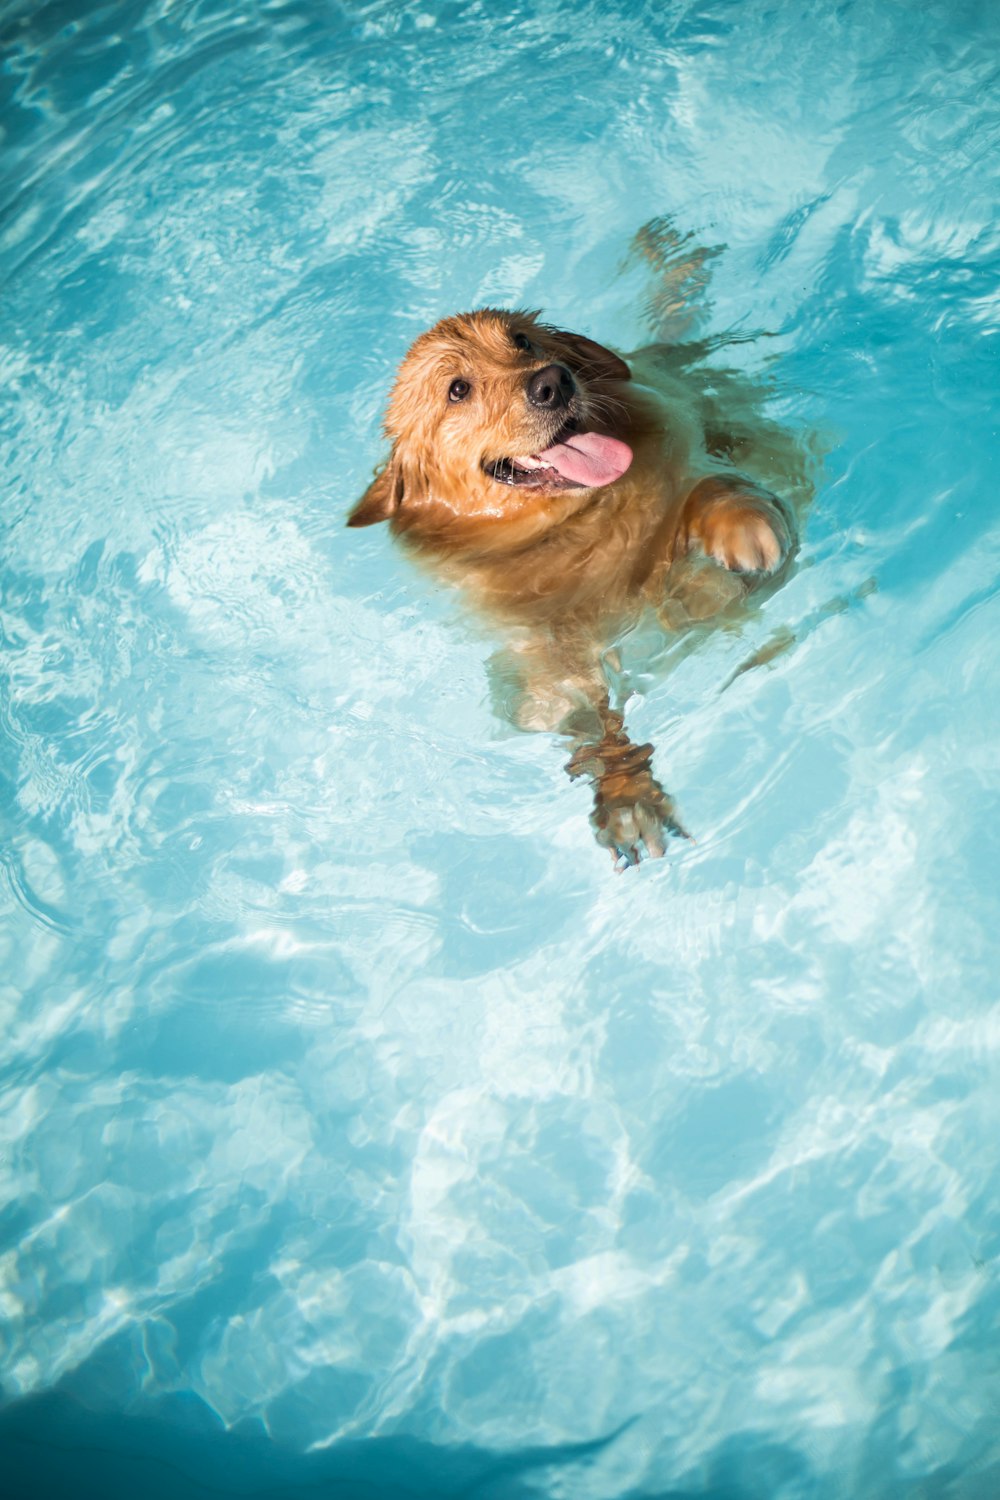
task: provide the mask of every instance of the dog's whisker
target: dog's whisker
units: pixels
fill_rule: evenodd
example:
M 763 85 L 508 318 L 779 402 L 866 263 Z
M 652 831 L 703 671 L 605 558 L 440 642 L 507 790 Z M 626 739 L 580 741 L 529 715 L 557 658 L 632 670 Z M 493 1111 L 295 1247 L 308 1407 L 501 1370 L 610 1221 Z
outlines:
M 621 417 L 627 414 L 627 408 L 625 403 L 607 394 L 592 394 L 588 395 L 587 406 L 589 416 L 601 420 L 608 421 L 615 417 Z

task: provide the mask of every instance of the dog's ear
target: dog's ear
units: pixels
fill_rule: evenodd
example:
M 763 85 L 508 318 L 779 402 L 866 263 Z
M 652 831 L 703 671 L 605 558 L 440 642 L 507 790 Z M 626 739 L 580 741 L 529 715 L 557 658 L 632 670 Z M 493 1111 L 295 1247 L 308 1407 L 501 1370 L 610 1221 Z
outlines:
M 362 527 L 388 520 L 399 508 L 403 500 L 404 487 L 402 470 L 394 455 L 378 473 L 368 488 L 349 514 L 346 523 L 348 527 Z
M 576 333 L 563 330 L 551 330 L 567 364 L 574 370 L 585 376 L 601 379 L 628 380 L 631 373 L 627 364 L 618 355 L 595 341 Z

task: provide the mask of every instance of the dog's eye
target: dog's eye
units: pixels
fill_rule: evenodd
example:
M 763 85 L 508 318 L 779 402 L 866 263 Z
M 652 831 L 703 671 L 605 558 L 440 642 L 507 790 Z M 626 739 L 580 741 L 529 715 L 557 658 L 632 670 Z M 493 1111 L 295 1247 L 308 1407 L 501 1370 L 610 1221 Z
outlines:
M 513 342 L 518 349 L 525 352 L 531 352 L 532 345 L 529 339 L 522 333 L 515 333 L 513 336 Z
M 464 401 L 470 393 L 471 389 L 470 382 L 460 378 L 453 380 L 449 388 L 449 401 L 453 403 Z

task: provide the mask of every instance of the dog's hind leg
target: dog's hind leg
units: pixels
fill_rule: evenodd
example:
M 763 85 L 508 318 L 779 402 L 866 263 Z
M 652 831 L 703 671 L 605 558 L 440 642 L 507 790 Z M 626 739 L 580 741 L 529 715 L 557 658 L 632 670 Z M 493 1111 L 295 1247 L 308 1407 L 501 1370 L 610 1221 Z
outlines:
M 700 246 L 691 232 L 681 235 L 667 217 L 658 217 L 643 225 L 633 237 L 627 264 L 643 263 L 649 275 L 644 311 L 646 325 L 652 337 L 671 343 L 690 337 L 698 324 L 704 322 L 707 312 L 707 292 L 711 261 L 721 253 L 723 246 Z

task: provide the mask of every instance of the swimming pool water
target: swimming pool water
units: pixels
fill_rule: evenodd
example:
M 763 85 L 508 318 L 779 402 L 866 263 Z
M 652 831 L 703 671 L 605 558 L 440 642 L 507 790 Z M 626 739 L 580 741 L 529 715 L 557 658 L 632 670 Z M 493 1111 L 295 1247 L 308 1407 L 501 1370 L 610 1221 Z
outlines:
M 998 997 L 1000 502 L 997 495 L 998 13 L 987 3 L 548 3 L 125 0 L 88 4 L 3 5 L 3 561 L 0 1208 L 0 1454 L 16 1495 L 330 1494 L 373 1497 L 944 1497 L 984 1500 L 1000 1489 L 1000 1007 Z M 526 306 L 624 348 L 644 336 L 644 283 L 624 262 L 632 233 L 655 215 L 718 253 L 690 330 L 739 338 L 713 356 L 773 378 L 775 411 L 828 450 L 796 573 L 738 632 L 715 632 L 668 671 L 641 634 L 622 645 L 629 718 L 698 841 L 618 879 L 590 839 L 587 790 L 563 776 L 564 747 L 505 727 L 489 703 L 490 640 L 380 532 L 346 533 L 342 520 L 381 455 L 378 422 L 394 366 L 414 335 L 440 315 L 486 302 Z M 796 643 L 766 666 L 737 670 L 780 631 Z

